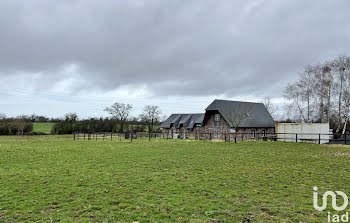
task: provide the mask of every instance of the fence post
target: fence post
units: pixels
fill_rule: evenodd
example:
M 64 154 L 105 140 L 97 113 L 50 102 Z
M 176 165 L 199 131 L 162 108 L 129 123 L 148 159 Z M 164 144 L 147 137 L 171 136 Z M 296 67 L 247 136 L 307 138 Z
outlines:
M 151 133 L 149 131 L 149 141 L 151 141 Z
M 112 137 L 113 133 L 111 133 L 111 140 L 112 142 Z
M 260 135 L 261 134 L 257 133 L 257 138 L 259 142 L 260 139 Z
M 321 144 L 321 134 L 319 134 L 319 144 Z
M 345 133 L 344 135 L 345 145 L 347 145 L 347 134 Z
M 296 142 L 298 142 L 298 134 L 296 134 Z
M 98 134 L 96 132 L 96 139 L 97 141 Z
M 242 141 L 244 141 L 244 133 L 242 133 Z M 236 138 L 236 137 L 235 136 L 235 138 Z
M 73 137 L 74 141 L 76 137 L 75 132 Z
M 85 132 L 84 134 L 84 141 L 85 139 Z
M 132 132 L 130 132 L 130 137 L 131 143 L 133 139 L 132 140 L 133 136 Z
M 227 141 L 226 138 L 226 132 L 225 135 L 225 141 Z
M 209 133 L 209 140 L 211 140 L 211 133 Z
M 235 143 L 237 143 L 237 139 L 235 135 Z

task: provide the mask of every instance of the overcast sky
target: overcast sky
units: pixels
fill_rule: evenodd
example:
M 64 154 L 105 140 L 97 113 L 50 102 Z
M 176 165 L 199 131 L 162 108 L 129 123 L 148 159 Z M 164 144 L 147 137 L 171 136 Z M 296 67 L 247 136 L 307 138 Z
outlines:
M 102 109 L 114 102 L 131 103 L 134 107 L 134 116 L 138 114 L 146 104 L 159 105 L 165 114 L 180 112 L 202 112 L 214 98 L 238 100 L 257 101 L 267 96 L 272 97 L 274 102 L 282 104 L 283 91 L 287 83 L 295 78 L 305 65 L 315 63 L 344 54 L 350 55 L 350 0 L 291 1 L 269 0 L 248 1 L 176 0 L 122 0 L 118 1 L 102 0 L 96 1 L 80 0 L 39 1 L 0 0 L 0 112 L 10 116 L 35 113 L 51 116 L 61 116 L 68 112 L 75 112 L 81 117 L 106 116 Z

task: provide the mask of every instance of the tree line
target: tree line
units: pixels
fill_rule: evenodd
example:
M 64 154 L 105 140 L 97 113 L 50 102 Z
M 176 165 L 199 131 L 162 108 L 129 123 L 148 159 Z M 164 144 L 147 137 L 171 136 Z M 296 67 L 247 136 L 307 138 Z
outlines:
M 74 113 L 66 114 L 65 119 L 57 123 L 53 126 L 52 133 L 59 134 L 70 134 L 76 132 L 88 133 L 99 132 L 142 132 L 146 131 L 150 132 L 159 131 L 160 119 L 161 111 L 159 106 L 153 105 L 148 105 L 144 107 L 143 112 L 137 117 L 131 118 L 131 113 L 133 109 L 133 105 L 122 103 L 117 102 L 106 108 L 103 110 L 108 113 L 112 117 L 104 118 L 93 118 L 82 120 L 78 120 L 78 116 Z
M 37 134 L 44 134 L 33 132 L 33 122 L 50 122 L 55 123 L 52 128 L 51 133 L 56 134 L 70 134 L 76 132 L 88 133 L 99 132 L 143 132 L 147 131 L 152 132 L 156 132 L 160 131 L 159 126 L 162 112 L 158 105 L 149 105 L 145 106 L 142 113 L 137 117 L 131 117 L 131 113 L 133 109 L 133 105 L 122 103 L 117 102 L 106 108 L 103 110 L 110 115 L 110 117 L 104 118 L 97 118 L 79 119 L 77 113 L 71 113 L 65 114 L 63 118 L 50 118 L 33 114 L 28 116 L 24 115 L 14 118 L 9 118 L 0 113 L 0 135 Z
M 298 79 L 290 83 L 289 83 L 284 92 L 284 96 L 288 103 L 285 110 L 292 121 L 309 123 L 313 122 L 320 123 L 329 122 L 331 126 L 336 132 L 344 134 L 349 120 L 350 96 L 350 57 L 346 56 L 339 56 L 337 58 L 320 63 L 306 66 L 298 75 Z

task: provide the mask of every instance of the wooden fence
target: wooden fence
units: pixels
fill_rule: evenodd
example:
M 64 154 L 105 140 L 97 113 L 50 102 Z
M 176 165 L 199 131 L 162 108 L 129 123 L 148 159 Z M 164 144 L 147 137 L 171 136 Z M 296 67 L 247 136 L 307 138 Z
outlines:
M 240 141 L 278 141 L 301 142 L 316 143 L 320 144 L 326 142 L 332 144 L 339 144 L 350 145 L 350 136 L 346 134 L 342 137 L 338 139 L 334 139 L 332 134 L 296 133 L 253 133 L 255 134 L 247 133 L 223 133 L 219 134 L 209 133 L 192 133 L 174 134 L 158 133 L 136 132 L 117 133 L 105 132 L 97 132 L 93 133 L 73 133 L 73 140 L 111 140 L 109 141 L 117 140 L 122 141 L 128 140 L 131 142 L 138 139 L 147 139 L 150 141 L 153 139 L 167 139 L 165 140 L 174 139 L 203 140 L 231 141 L 235 142 Z

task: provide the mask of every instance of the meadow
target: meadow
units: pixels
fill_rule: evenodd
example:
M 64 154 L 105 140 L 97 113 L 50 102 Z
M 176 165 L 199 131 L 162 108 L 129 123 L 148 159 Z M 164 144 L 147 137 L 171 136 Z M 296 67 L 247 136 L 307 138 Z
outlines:
M 51 130 L 53 126 L 56 123 L 38 123 L 34 122 L 33 125 L 33 132 L 40 132 L 48 134 L 52 133 L 51 132 Z
M 345 146 L 331 146 L 301 143 L 271 142 L 218 142 L 154 139 L 150 142 L 140 139 L 129 141 L 92 140 L 88 141 L 81 140 L 73 141 L 71 136 L 52 136 L 0 136 L 0 222 L 327 222 L 327 212 L 317 212 L 313 207 L 312 194 L 314 186 L 318 186 L 320 193 L 329 190 L 340 190 L 350 195 L 349 173 L 350 165 L 350 148 Z

